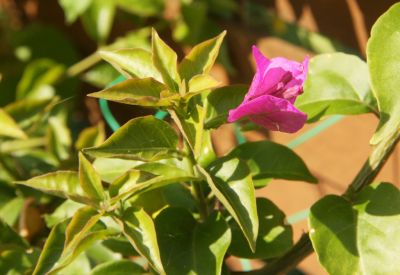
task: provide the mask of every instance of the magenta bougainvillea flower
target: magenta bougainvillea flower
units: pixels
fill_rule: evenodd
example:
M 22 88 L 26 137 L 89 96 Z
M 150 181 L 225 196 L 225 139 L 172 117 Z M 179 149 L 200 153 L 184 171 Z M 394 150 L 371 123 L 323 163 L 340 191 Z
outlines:
M 308 67 L 308 57 L 301 63 L 289 60 L 280 57 L 269 60 L 253 45 L 253 55 L 256 62 L 257 69 L 249 90 L 246 95 L 243 102 L 236 108 L 229 111 L 228 121 L 233 122 L 243 118 L 247 118 L 251 121 L 269 130 L 293 133 L 302 128 L 307 119 L 307 115 L 294 107 L 294 103 L 298 95 L 302 94 L 303 90 L 303 84 L 306 78 Z

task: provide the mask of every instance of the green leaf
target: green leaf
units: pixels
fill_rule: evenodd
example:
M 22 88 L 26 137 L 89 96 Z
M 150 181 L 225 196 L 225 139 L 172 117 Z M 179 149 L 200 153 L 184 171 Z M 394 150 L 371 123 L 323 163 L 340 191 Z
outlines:
M 175 131 L 167 122 L 159 120 L 151 116 L 147 116 L 130 120 L 119 129 L 112 135 L 100 146 L 82 150 L 86 153 L 95 157 L 105 157 L 129 159 L 147 161 L 153 161 L 174 156 L 178 153 L 177 149 L 178 137 Z
M 225 158 L 229 159 L 232 158 L 238 158 L 246 161 L 250 169 L 254 182 L 256 186 L 261 186 L 265 185 L 265 181 L 270 178 L 304 181 L 312 183 L 316 183 L 317 179 L 313 176 L 301 158 L 296 153 L 286 146 L 269 141 L 259 141 L 257 142 L 249 142 L 239 145 L 228 154 Z
M 281 256 L 291 248 L 293 244 L 293 231 L 291 226 L 287 225 L 285 219 L 285 214 L 272 202 L 264 198 L 257 198 L 257 209 L 260 223 L 259 224 L 259 232 L 256 244 L 256 249 L 254 253 L 248 248 L 246 239 L 237 224 L 232 221 L 229 224 L 232 231 L 232 241 L 229 249 L 229 253 L 237 257 L 253 259 L 272 259 Z
M 367 58 L 371 79 L 371 83 L 374 94 L 377 99 L 380 113 L 380 121 L 377 129 L 371 141 L 372 144 L 377 144 L 384 139 L 398 132 L 400 127 L 400 96 L 397 96 L 400 85 L 400 80 L 397 75 L 400 69 L 400 38 L 398 34 L 400 21 L 400 2 L 394 5 L 377 20 L 372 29 L 370 38 L 367 45 Z
M 205 128 L 216 128 L 223 124 L 227 122 L 227 118 L 229 110 L 236 108 L 243 100 L 246 93 L 248 89 L 248 86 L 242 85 L 235 85 L 233 86 L 226 86 L 215 90 L 210 93 L 207 97 L 208 104 L 205 124 Z
M 189 80 L 188 87 L 188 93 L 186 96 L 186 98 L 193 96 L 202 92 L 205 91 L 215 88 L 221 84 L 215 79 L 211 76 L 207 74 L 203 74 L 201 75 L 197 75 L 193 77 Z
M 206 179 L 211 189 L 220 202 L 221 202 L 240 227 L 244 234 L 252 251 L 256 250 L 256 242 L 259 224 L 256 205 L 255 192 L 249 168 L 245 162 L 236 158 L 226 160 L 222 160 L 211 165 L 209 169 L 210 175 L 204 169 L 199 166 L 196 167 Z
M 17 99 L 24 99 L 28 98 L 33 99 L 47 99 L 53 96 L 55 92 L 54 88 L 52 87 L 55 83 L 64 74 L 65 70 L 65 66 L 57 63 L 49 59 L 38 59 L 28 64 L 19 83 L 17 87 Z
M 153 63 L 154 65 L 160 73 L 164 82 L 169 88 L 173 92 L 177 92 L 179 86 L 181 82 L 177 68 L 177 54 L 162 40 L 154 29 L 152 31 L 152 51 Z
M 97 158 L 93 163 L 94 167 L 100 176 L 102 180 L 108 183 L 112 183 L 114 181 L 120 176 L 130 170 L 134 167 L 144 163 L 140 161 L 111 158 Z
M 100 62 L 96 65 L 95 65 L 89 70 L 81 75 L 81 79 L 84 81 L 97 88 L 102 89 L 108 85 L 113 81 L 120 76 L 120 73 L 114 69 L 111 65 L 105 62 Z
M 158 239 L 160 247 L 161 258 L 167 274 L 220 274 L 224 257 L 229 245 L 231 238 L 231 233 L 227 224 L 220 214 L 214 213 L 203 223 L 197 223 L 191 214 L 187 210 L 182 208 L 171 207 L 163 210 L 157 217 L 155 221 Z
M 299 109 L 307 114 L 309 121 L 315 121 L 325 116 L 338 114 L 345 115 L 361 114 L 370 112 L 377 113 L 376 107 L 376 103 L 369 85 L 370 80 L 367 64 L 357 56 L 340 53 L 330 53 L 316 56 L 310 60 L 309 69 L 306 81 L 304 85 L 304 93 L 296 101 L 296 105 Z
M 120 275 L 145 274 L 145 270 L 141 266 L 134 262 L 130 260 L 123 259 L 121 260 L 117 260 L 104 263 L 98 265 L 91 271 L 90 275 L 105 275 L 116 274 Z
M 31 274 L 34 266 L 39 256 L 39 251 L 35 248 L 27 250 L 20 248 L 14 248 L 16 249 L 3 251 L 0 255 L 0 274 L 14 275 L 18 275 Z
M 48 99 L 24 99 L 16 101 L 4 107 L 4 109 L 15 121 L 21 128 L 25 130 L 29 128 L 33 124 L 38 123 L 42 117 L 53 107 L 58 100 L 57 98 L 50 98 Z
M 11 226 L 13 226 L 17 220 L 21 212 L 24 202 L 25 201 L 23 197 L 16 197 L 5 204 L 4 206 L 0 207 L 0 220 L 4 221 L 6 223 Z
M 6 223 L 2 220 L 0 220 L 0 251 L 4 251 L 9 249 L 22 248 L 28 248 L 28 244 L 27 241 L 22 238 L 18 233 L 13 230 L 11 226 Z
M 81 187 L 84 191 L 87 196 L 95 201 L 104 201 L 106 198 L 105 192 L 102 185 L 101 179 L 92 165 L 84 156 L 83 154 L 79 152 L 79 179 Z
M 73 216 L 66 229 L 65 234 L 65 242 L 64 246 L 66 250 L 70 246 L 72 246 L 78 242 L 82 240 L 82 239 L 87 233 L 97 222 L 101 217 L 96 210 L 91 207 L 87 206 L 88 207 L 83 207 L 77 210 Z
M 66 200 L 59 206 L 56 209 L 52 214 L 48 214 L 44 216 L 47 227 L 52 227 L 56 224 L 64 221 L 72 217 L 78 209 L 80 209 L 83 205 L 79 203 L 75 202 L 71 200 Z
M 54 157 L 61 161 L 68 159 L 69 157 L 72 141 L 70 129 L 68 127 L 64 119 L 60 117 L 52 116 L 48 121 L 47 135 L 48 139 L 47 149 L 52 153 Z
M 107 88 L 99 92 L 89 94 L 89 96 L 131 105 L 139 105 L 147 107 L 164 107 L 171 106 L 179 97 L 175 94 L 173 95 L 169 94 L 168 89 L 165 85 L 151 78 L 145 78 L 143 79 L 128 79 L 109 88 Z
M 163 0 L 117 0 L 117 5 L 118 5 L 123 9 L 134 14 L 145 17 L 153 16 L 158 15 L 162 13 L 164 9 L 164 5 L 165 5 Z
M 64 243 L 65 237 L 64 233 L 67 225 L 67 221 L 58 224 L 53 227 L 48 237 L 47 238 L 42 251 L 40 255 L 39 259 L 33 272 L 33 275 L 43 275 L 47 273 L 57 261 L 61 255 L 64 248 Z
M 93 39 L 102 45 L 107 39 L 111 30 L 114 18 L 116 6 L 114 1 L 104 0 L 94 0 L 91 4 L 86 10 L 81 17 L 83 25 L 86 31 L 91 37 Z
M 65 14 L 65 21 L 69 24 L 73 23 L 90 5 L 92 2 L 92 0 L 58 0 L 58 1 L 60 5 L 63 9 Z
M 121 73 L 129 78 L 133 77 L 142 78 L 153 78 L 159 82 L 162 82 L 162 77 L 153 64 L 152 55 L 149 51 L 139 48 L 132 48 L 130 49 L 122 49 L 114 51 L 107 51 L 105 50 L 99 51 L 100 56 L 109 63 L 116 69 Z
M 69 265 L 83 252 L 97 242 L 105 239 L 113 233 L 112 231 L 108 230 L 101 230 L 90 233 L 83 238 L 73 247 L 62 252 L 63 253 L 51 270 L 46 275 L 51 275 L 60 274 L 59 271 L 63 269 Z
M 216 37 L 203 42 L 195 46 L 191 51 L 182 61 L 179 65 L 179 73 L 182 79 L 184 79 L 187 81 L 191 80 L 194 76 L 199 75 L 208 74 L 210 71 L 218 55 L 220 47 L 224 38 L 226 34 L 226 30 Z
M 7 114 L 4 110 L 0 108 L 0 137 L 9 137 L 13 138 L 26 139 L 27 137 L 26 135 L 16 123 L 11 116 Z
M 142 209 L 140 210 L 135 210 L 134 208 L 130 208 L 125 211 L 121 221 L 120 222 L 123 227 L 123 231 L 125 235 L 135 249 L 137 251 L 144 257 L 148 260 L 150 265 L 160 274 L 165 274 L 163 266 L 161 262 L 160 254 L 158 245 L 156 232 L 153 221 L 149 215 Z
M 400 237 L 398 230 L 400 223 L 400 191 L 394 186 L 387 183 L 381 183 L 367 187 L 359 193 L 353 203 L 339 196 L 331 195 L 325 197 L 312 206 L 309 221 L 311 229 L 309 235 L 320 262 L 330 274 L 400 274 L 400 266 L 396 263 L 400 262 Z
M 86 275 L 90 273 L 91 267 L 91 263 L 86 254 L 87 253 L 82 253 L 76 257 L 67 267 L 63 268 L 62 274 L 85 275 Z
M 194 180 L 198 180 L 195 176 L 182 169 L 175 166 L 159 163 L 147 163 L 135 167 L 134 170 L 129 171 L 120 177 L 111 184 L 109 192 L 113 199 L 115 201 L 140 193 L 146 192 L 158 188 L 165 186 L 172 183 L 184 182 Z
M 101 123 L 99 123 L 95 126 L 84 129 L 79 135 L 77 140 L 75 144 L 75 147 L 78 151 L 84 148 L 91 147 L 95 147 L 100 145 L 105 141 L 105 137 L 106 133 L 105 132 L 104 125 L 101 121 Z
M 43 192 L 64 198 L 68 198 L 77 202 L 86 203 L 90 203 L 90 199 L 86 197 L 84 192 L 80 185 L 79 180 L 78 173 L 70 171 L 59 171 L 35 177 L 25 181 L 20 181 L 16 183 L 24 185 L 43 191 Z

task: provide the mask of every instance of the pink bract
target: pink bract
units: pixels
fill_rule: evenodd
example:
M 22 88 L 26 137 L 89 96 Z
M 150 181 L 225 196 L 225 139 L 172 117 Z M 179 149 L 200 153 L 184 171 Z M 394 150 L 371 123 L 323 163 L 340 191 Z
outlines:
M 280 57 L 269 60 L 253 45 L 253 53 L 256 63 L 257 69 L 249 90 L 246 95 L 242 103 L 236 108 L 229 111 L 228 121 L 233 122 L 245 117 L 257 124 L 269 130 L 293 133 L 302 128 L 307 119 L 307 115 L 297 109 L 293 105 L 298 95 L 302 94 L 303 90 L 303 85 L 307 75 L 308 67 L 308 57 L 301 63 L 285 59 Z

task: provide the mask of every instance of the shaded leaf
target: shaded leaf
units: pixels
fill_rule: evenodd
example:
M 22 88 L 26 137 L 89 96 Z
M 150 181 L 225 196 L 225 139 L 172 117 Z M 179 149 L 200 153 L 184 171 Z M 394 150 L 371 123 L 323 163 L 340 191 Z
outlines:
M 76 150 L 80 150 L 84 148 L 90 147 L 94 147 L 98 146 L 104 142 L 106 133 L 105 134 L 104 124 L 101 122 L 96 125 L 85 129 L 81 132 L 80 133 L 76 142 L 75 145 Z
M 256 249 L 254 253 L 248 248 L 246 239 L 237 224 L 232 221 L 229 224 L 232 231 L 232 241 L 229 249 L 229 253 L 241 258 L 258 259 L 272 259 L 281 256 L 291 248 L 293 244 L 293 231 L 291 227 L 285 223 L 285 214 L 275 205 L 270 201 L 264 198 L 257 198 L 257 210 L 259 218 L 259 232 L 256 244 Z
M 399 274 L 400 266 L 396 263 L 400 262 L 400 237 L 397 230 L 400 225 L 400 191 L 394 186 L 387 183 L 381 183 L 367 187 L 358 194 L 353 203 L 339 196 L 331 195 L 325 197 L 312 206 L 309 218 L 310 226 L 310 237 L 320 262 L 330 274 Z
M 120 176 L 128 171 L 134 167 L 144 163 L 140 161 L 111 158 L 97 158 L 93 163 L 93 165 L 103 181 L 110 183 L 114 181 Z
M 246 93 L 248 89 L 248 86 L 242 85 L 236 85 L 232 86 L 227 86 L 213 90 L 207 97 L 208 104 L 205 124 L 205 128 L 216 128 L 223 124 L 227 122 L 227 119 L 229 110 L 236 108 L 243 100 Z
M 254 182 L 256 186 L 261 185 L 262 187 L 268 178 L 272 178 L 303 181 L 312 183 L 316 183 L 317 179 L 312 175 L 304 162 L 296 153 L 286 146 L 269 141 L 259 141 L 257 142 L 249 142 L 239 145 L 228 154 L 225 158 L 229 159 L 232 158 L 238 158 L 246 161 L 250 169 Z
M 117 4 L 123 9 L 134 14 L 136 14 L 144 17 L 153 16 L 160 14 L 161 14 L 164 9 L 164 1 L 162 0 L 117 0 Z
M 52 227 L 56 224 L 64 221 L 72 217 L 78 209 L 82 207 L 83 205 L 74 201 L 70 200 L 66 200 L 59 206 L 56 209 L 53 213 L 49 214 L 48 214 L 44 216 L 47 227 Z

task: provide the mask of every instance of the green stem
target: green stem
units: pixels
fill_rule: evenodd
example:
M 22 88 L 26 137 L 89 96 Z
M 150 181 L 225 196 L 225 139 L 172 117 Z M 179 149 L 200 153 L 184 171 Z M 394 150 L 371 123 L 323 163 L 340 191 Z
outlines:
M 75 77 L 84 72 L 96 64 L 101 61 L 101 59 L 100 55 L 96 52 L 95 52 L 68 68 L 66 72 L 63 76 L 59 81 L 61 81 L 65 79 L 66 78 L 70 78 Z
M 381 170 L 396 146 L 400 139 L 400 132 L 395 132 L 393 135 L 380 142 L 373 150 L 369 157 L 353 181 L 349 186 L 346 192 L 341 196 L 352 199 L 366 186 L 372 183 L 377 175 Z M 306 232 L 299 241 L 282 257 L 260 269 L 247 272 L 242 272 L 239 274 L 255 274 L 259 275 L 264 274 L 278 274 L 292 269 L 306 257 L 313 252 L 311 241 Z

